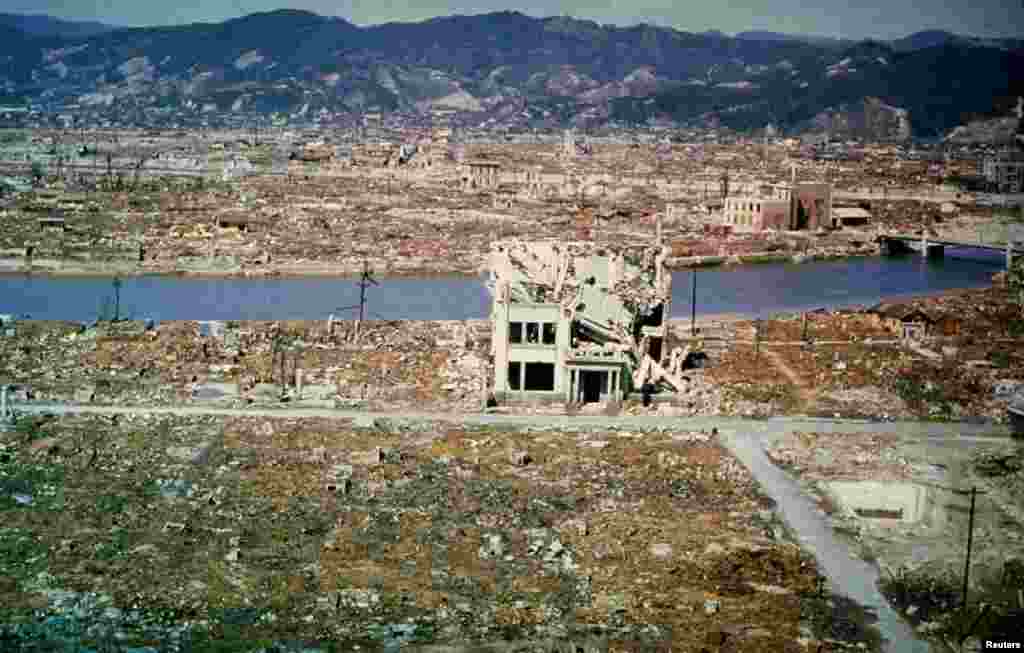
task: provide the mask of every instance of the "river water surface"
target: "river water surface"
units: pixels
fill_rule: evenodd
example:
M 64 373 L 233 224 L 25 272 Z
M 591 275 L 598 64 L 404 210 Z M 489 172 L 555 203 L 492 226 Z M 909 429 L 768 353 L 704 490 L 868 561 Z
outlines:
M 943 260 L 928 261 L 913 255 L 891 258 L 868 258 L 798 264 L 768 264 L 704 269 L 696 272 L 696 315 L 730 313 L 762 318 L 772 313 L 875 303 L 884 298 L 942 292 L 950 289 L 986 287 L 1004 262 L 998 255 L 980 256 L 972 251 L 970 260 L 948 256 Z M 264 279 L 145 276 L 124 278 L 120 293 L 121 316 L 162 320 L 233 320 L 326 319 L 332 312 L 339 318 L 356 316 L 360 292 L 356 280 L 328 278 L 280 278 Z M 486 318 L 491 300 L 481 277 L 388 278 L 367 289 L 368 319 L 453 320 Z M 34 318 L 91 321 L 100 316 L 101 308 L 114 297 L 112 278 L 0 275 L 0 313 Z M 674 272 L 672 317 L 689 317 L 694 272 Z

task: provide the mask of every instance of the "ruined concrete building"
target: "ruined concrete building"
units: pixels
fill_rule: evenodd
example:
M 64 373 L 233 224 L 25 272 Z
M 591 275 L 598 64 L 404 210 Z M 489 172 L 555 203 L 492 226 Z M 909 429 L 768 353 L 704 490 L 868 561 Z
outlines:
M 678 376 L 660 365 L 666 357 L 666 325 L 671 303 L 671 275 L 664 265 L 667 247 L 635 246 L 599 247 L 590 242 L 541 241 L 537 242 L 499 241 L 492 244 L 490 259 L 490 288 L 493 294 L 492 327 L 492 352 L 495 368 L 494 393 L 497 400 L 548 399 L 585 403 L 616 401 L 646 383 L 665 382 L 678 389 Z
M 487 161 L 473 161 L 468 163 L 464 168 L 461 179 L 461 183 L 463 190 L 470 190 L 489 189 L 497 187 L 500 182 L 500 175 L 501 167 L 499 163 Z
M 832 226 L 832 186 L 828 183 L 797 182 L 794 168 L 793 179 L 788 183 L 763 185 L 758 193 L 735 197 L 730 196 L 725 199 L 723 223 L 739 231 L 788 230 L 814 230 Z

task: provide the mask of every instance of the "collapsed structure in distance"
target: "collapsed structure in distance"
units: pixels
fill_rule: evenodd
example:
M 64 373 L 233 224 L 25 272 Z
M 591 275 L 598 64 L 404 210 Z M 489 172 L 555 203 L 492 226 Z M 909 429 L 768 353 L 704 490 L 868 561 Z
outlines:
M 498 241 L 491 244 L 489 287 L 493 295 L 492 323 L 493 329 L 494 395 L 497 400 L 549 399 L 580 403 L 620 401 L 634 389 L 660 382 L 678 390 L 681 384 L 678 374 L 684 355 L 678 350 L 667 356 L 667 322 L 671 305 L 671 275 L 665 266 L 668 247 L 644 245 L 598 246 L 591 242 L 537 241 Z M 668 370 L 662 365 L 667 358 L 673 361 Z

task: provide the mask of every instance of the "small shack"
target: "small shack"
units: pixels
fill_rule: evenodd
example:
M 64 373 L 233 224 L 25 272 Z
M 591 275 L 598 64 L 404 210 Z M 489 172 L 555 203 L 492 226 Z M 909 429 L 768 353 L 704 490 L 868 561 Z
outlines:
M 263 226 L 263 221 L 258 217 L 247 213 L 237 212 L 223 214 L 217 217 L 217 226 L 222 229 L 233 229 L 242 233 L 260 231 Z
M 881 327 L 906 340 L 917 340 L 929 336 L 935 328 L 936 321 L 925 312 L 913 306 L 901 304 L 879 304 L 868 310 L 868 315 L 872 316 L 877 326 Z
M 836 228 L 867 225 L 870 221 L 872 215 L 866 210 L 859 207 L 836 207 L 832 209 L 833 226 Z

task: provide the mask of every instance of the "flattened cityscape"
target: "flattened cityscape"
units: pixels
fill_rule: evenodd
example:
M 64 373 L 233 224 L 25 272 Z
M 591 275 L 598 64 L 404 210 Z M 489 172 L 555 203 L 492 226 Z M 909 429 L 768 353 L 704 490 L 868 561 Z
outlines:
M 1019 643 L 1024 591 L 1024 203 L 1020 100 L 1001 117 L 958 127 L 942 140 L 913 135 L 914 115 L 873 97 L 822 124 L 744 129 L 660 118 L 631 123 L 575 117 L 522 125 L 518 113 L 496 118 L 467 95 L 390 111 L 376 107 L 256 112 L 242 105 L 110 116 L 118 102 L 0 107 L 0 524 L 0 649 L 15 651 L 746 651 L 981 651 Z M 317 297 L 321 319 L 217 319 L 201 299 L 190 308 L 200 320 L 157 320 L 137 313 L 140 278 L 165 278 L 160 301 L 188 303 L 188 281 L 231 279 L 232 307 L 260 300 L 269 279 L 297 293 L 304 279 L 346 280 L 349 295 Z M 698 301 L 698 283 L 712 270 L 782 270 L 814 277 L 816 308 L 783 313 L 715 313 Z M 452 280 L 479 280 L 488 294 L 484 319 L 407 319 L 386 288 L 403 280 L 429 280 L 438 293 Z M 829 299 L 829 289 L 865 259 L 925 279 L 922 291 L 879 289 L 869 306 Z M 36 319 L 15 309 L 38 287 L 52 304 L 81 291 L 83 277 L 104 289 L 75 320 Z M 122 74 L 150 76 L 152 63 L 134 58 Z M 265 57 L 244 52 L 234 64 L 240 75 Z M 783 298 L 788 290 L 763 283 L 745 291 Z M 71 61 L 77 51 L 67 44 L 47 61 Z M 928 286 L 938 270 L 960 288 Z

